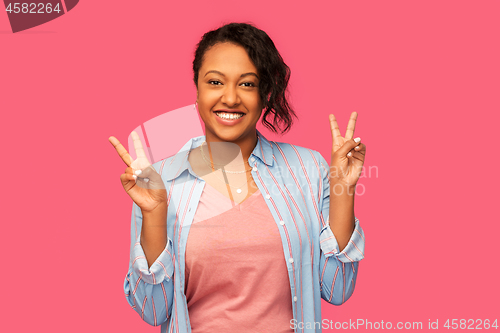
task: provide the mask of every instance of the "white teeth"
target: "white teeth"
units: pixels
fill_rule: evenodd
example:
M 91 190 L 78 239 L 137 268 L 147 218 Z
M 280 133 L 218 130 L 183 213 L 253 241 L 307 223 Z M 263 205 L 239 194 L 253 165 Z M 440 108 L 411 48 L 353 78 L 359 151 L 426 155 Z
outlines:
M 216 115 L 223 119 L 230 120 L 238 119 L 242 117 L 243 116 L 242 114 L 226 113 L 221 112 L 217 112 Z

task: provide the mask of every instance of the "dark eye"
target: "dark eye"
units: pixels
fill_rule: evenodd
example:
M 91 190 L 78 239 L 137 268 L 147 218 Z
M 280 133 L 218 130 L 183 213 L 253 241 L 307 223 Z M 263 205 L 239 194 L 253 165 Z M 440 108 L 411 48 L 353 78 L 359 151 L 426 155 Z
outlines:
M 209 84 L 213 85 L 217 85 L 222 84 L 222 83 L 216 80 L 211 80 L 210 79 Z
M 246 87 L 255 87 L 254 83 L 250 82 L 244 82 L 246 83 L 241 83 Z

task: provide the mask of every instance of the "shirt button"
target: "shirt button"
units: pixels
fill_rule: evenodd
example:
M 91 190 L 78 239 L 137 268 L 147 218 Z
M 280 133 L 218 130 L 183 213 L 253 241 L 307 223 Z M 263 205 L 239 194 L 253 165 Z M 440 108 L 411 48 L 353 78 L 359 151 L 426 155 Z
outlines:
M 283 225 L 286 223 L 284 221 L 280 221 L 280 224 Z
M 293 299 L 295 303 L 297 300 L 297 296 L 293 296 L 295 297 Z
M 290 263 L 293 263 L 294 261 L 293 257 L 292 259 L 291 257 L 289 260 Z
M 271 197 L 268 193 L 266 196 L 266 199 L 270 199 Z
M 254 166 L 252 169 L 255 173 L 257 171 L 257 167 Z

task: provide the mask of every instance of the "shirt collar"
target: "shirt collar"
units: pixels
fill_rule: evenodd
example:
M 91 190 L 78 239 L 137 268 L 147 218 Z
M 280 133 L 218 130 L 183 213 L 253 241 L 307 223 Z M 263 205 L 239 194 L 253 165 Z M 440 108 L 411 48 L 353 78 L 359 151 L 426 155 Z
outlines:
M 188 161 L 188 155 L 189 151 L 200 146 L 206 138 L 205 136 L 199 136 L 189 140 L 171 159 L 170 161 L 166 160 L 163 163 L 170 165 L 164 165 L 165 175 L 164 179 L 168 181 L 176 178 L 182 174 L 185 170 L 189 170 L 191 174 L 195 175 Z M 273 166 L 273 160 L 272 147 L 269 141 L 256 129 L 258 141 L 256 146 L 251 154 L 250 159 L 254 156 L 268 166 Z M 248 162 L 254 165 L 251 161 Z

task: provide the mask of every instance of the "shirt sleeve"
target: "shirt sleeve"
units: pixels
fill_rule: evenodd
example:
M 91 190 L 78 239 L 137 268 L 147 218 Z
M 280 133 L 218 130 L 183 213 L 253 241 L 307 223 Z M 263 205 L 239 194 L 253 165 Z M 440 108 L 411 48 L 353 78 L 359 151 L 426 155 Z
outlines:
M 319 152 L 320 157 L 320 162 L 322 197 L 320 201 L 321 213 L 321 217 L 325 223 L 320 232 L 320 285 L 322 298 L 331 304 L 340 305 L 347 301 L 353 293 L 357 277 L 359 266 L 359 261 L 364 258 L 365 237 L 357 217 L 354 217 L 355 221 L 355 228 L 348 243 L 341 252 L 338 243 L 329 225 L 330 193 L 329 165 Z
M 171 239 L 167 236 L 167 244 L 164 250 L 150 267 L 149 267 L 140 242 L 140 238 L 142 223 L 142 213 L 140 208 L 133 202 L 131 222 L 131 240 L 129 269 L 124 282 L 124 290 L 127 301 L 132 308 L 140 315 L 142 319 L 151 325 L 157 326 L 160 325 L 170 317 L 172 305 L 174 288 L 173 282 L 174 264 L 172 255 L 173 251 L 173 244 Z

